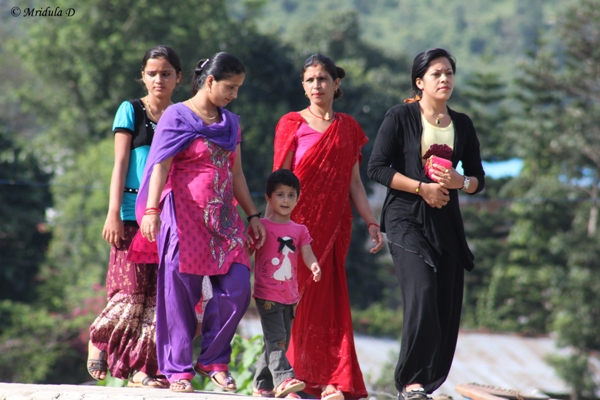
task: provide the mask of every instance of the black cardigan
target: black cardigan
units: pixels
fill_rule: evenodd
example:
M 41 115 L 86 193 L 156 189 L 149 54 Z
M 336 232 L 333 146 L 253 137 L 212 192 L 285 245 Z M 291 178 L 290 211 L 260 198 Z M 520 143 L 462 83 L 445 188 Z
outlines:
M 389 241 L 409 251 L 421 255 L 427 263 L 436 268 L 439 264 L 439 258 L 445 250 L 468 270 L 474 268 L 474 258 L 466 242 L 462 217 L 460 212 L 457 189 L 450 189 L 450 202 L 441 209 L 430 207 L 419 194 L 390 189 L 391 181 L 396 172 L 416 180 L 428 183 L 434 182 L 423 173 L 421 145 L 422 129 L 421 114 L 418 102 L 413 103 L 396 105 L 388 110 L 378 132 L 368 166 L 368 176 L 373 180 L 387 187 L 388 191 L 383 207 L 381 219 L 381 230 L 386 233 Z M 475 176 L 478 181 L 477 193 L 483 189 L 485 184 L 484 172 L 481 161 L 478 138 L 471 120 L 467 115 L 448 109 L 454 128 L 455 135 L 452 162 L 454 168 L 461 160 L 464 173 L 468 176 Z

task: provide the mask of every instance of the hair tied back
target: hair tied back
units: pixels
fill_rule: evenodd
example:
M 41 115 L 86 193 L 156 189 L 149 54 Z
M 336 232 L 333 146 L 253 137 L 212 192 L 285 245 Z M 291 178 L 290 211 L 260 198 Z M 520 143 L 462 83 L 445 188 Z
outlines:
M 205 59 L 202 63 L 202 64 L 198 66 L 195 70 L 196 75 L 197 74 L 200 74 L 202 71 L 204 67 L 209 61 L 211 59 Z

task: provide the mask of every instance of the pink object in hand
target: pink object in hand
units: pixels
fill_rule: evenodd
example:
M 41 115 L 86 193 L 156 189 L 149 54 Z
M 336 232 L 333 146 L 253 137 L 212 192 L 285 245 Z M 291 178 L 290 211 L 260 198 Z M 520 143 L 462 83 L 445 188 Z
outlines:
M 435 169 L 432 164 L 436 164 L 439 165 L 443 168 L 448 169 L 452 169 L 452 163 L 450 160 L 433 155 L 427 159 L 427 160 L 424 166 L 424 171 L 427 176 L 431 179 L 437 182 L 437 176 L 433 173 Z

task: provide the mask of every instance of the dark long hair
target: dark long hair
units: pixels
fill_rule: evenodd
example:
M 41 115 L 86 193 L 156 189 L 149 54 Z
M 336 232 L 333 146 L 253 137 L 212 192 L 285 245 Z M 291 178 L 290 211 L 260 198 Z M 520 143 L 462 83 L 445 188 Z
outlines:
M 141 67 L 143 72 L 149 59 L 165 58 L 175 69 L 177 75 L 182 72 L 181 63 L 178 55 L 171 47 L 163 45 L 157 45 L 148 50 L 143 57 Z
M 308 68 L 312 66 L 317 64 L 322 65 L 325 69 L 330 75 L 334 81 L 339 78 L 339 79 L 343 79 L 345 76 L 345 72 L 343 68 L 337 67 L 332 59 L 320 53 L 316 53 L 308 57 L 305 62 L 301 70 L 301 79 L 303 79 L 305 73 Z M 334 95 L 334 99 L 341 98 L 343 94 L 342 89 L 338 87 L 338 89 Z
M 422 91 L 416 86 L 416 78 L 422 79 L 429 67 L 432 60 L 442 57 L 448 58 L 454 73 L 456 72 L 456 63 L 454 57 L 447 50 L 440 48 L 434 48 L 421 52 L 414 58 L 411 75 L 411 80 L 413 95 L 422 96 Z
M 219 52 L 206 59 L 201 59 L 198 63 L 194 71 L 192 79 L 191 92 L 192 97 L 200 90 L 206 81 L 206 78 L 211 74 L 217 82 L 223 79 L 226 79 L 232 76 L 245 73 L 245 68 L 241 61 L 230 53 L 224 52 Z

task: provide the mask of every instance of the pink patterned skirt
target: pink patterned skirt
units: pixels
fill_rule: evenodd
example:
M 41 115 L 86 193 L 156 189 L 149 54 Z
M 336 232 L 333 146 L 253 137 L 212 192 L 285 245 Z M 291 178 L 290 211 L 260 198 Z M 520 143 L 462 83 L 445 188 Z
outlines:
M 136 263 L 126 260 L 126 255 L 132 240 L 138 230 L 137 226 L 125 226 L 125 234 L 126 238 L 119 249 L 112 246 L 111 250 L 106 282 L 108 304 L 90 327 L 90 339 L 96 348 L 107 352 L 107 359 L 111 375 L 120 379 L 127 379 L 133 370 L 140 370 L 151 376 L 159 374 L 156 353 L 155 333 L 156 329 L 155 321 L 156 301 L 157 265 Z

